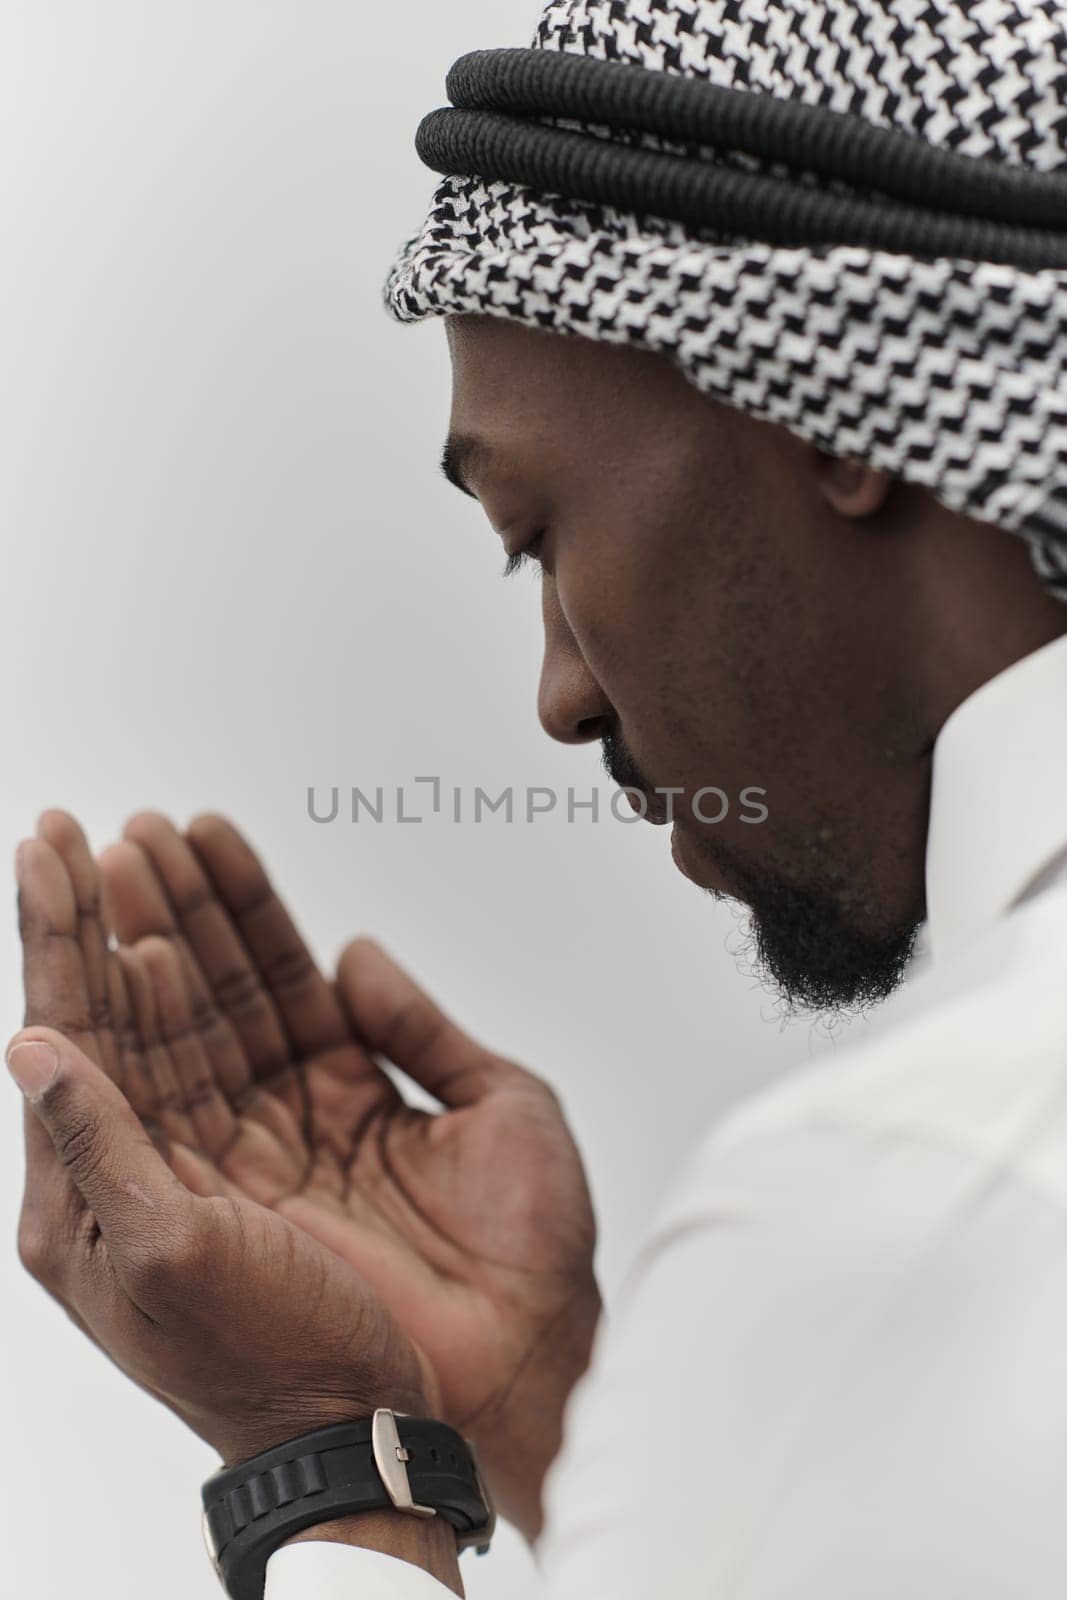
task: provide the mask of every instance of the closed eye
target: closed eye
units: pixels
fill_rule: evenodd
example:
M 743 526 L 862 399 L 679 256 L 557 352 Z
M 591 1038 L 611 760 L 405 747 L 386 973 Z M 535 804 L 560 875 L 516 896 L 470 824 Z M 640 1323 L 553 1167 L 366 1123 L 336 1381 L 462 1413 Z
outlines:
M 539 553 L 543 540 L 543 534 L 538 534 L 524 548 L 508 557 L 503 573 L 503 577 L 509 578 L 523 568 L 537 566 Z

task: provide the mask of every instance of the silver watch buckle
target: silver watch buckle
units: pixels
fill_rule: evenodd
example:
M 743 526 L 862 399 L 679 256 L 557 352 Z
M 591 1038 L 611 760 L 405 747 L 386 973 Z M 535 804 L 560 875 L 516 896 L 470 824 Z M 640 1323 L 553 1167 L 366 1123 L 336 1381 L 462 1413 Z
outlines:
M 437 1514 L 435 1508 L 418 1505 L 413 1498 L 407 1466 L 410 1456 L 400 1440 L 395 1412 L 386 1408 L 378 1408 L 372 1418 L 372 1451 L 376 1466 L 392 1505 L 400 1512 L 420 1518 L 431 1518 Z M 474 1547 L 479 1555 L 487 1554 L 496 1528 L 497 1516 L 495 1507 L 481 1473 L 473 1446 L 465 1441 L 470 1452 L 478 1489 L 487 1511 L 487 1519 L 484 1525 L 456 1538 L 458 1552 Z
M 399 1436 L 395 1414 L 391 1409 L 379 1408 L 372 1417 L 372 1450 L 376 1466 L 392 1505 L 398 1512 L 428 1520 L 436 1515 L 436 1509 L 414 1503 L 407 1467 L 410 1457 Z

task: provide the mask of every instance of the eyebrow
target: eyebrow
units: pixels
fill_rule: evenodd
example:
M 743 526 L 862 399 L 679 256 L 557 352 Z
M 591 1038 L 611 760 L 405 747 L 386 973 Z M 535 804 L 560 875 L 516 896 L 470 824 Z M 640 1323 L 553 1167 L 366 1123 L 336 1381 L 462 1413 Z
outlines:
M 467 480 L 466 474 L 470 469 L 473 459 L 484 452 L 478 441 L 470 438 L 454 435 L 450 435 L 444 447 L 440 465 L 440 470 L 449 483 L 466 495 L 472 498 L 477 498 Z

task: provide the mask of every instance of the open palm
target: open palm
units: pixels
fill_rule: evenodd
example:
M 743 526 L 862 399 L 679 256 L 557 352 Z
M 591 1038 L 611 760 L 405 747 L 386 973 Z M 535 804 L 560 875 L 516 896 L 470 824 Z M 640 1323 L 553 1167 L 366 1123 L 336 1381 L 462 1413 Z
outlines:
M 334 983 L 320 973 L 254 853 L 232 826 L 217 816 L 198 819 L 183 836 L 162 816 L 140 815 L 96 867 L 78 825 L 62 813 L 48 813 L 40 829 L 66 865 L 81 908 L 81 954 L 110 1002 L 101 1053 L 184 1184 L 199 1193 L 241 1195 L 281 1214 L 359 1269 L 432 1369 L 443 1418 L 473 1437 L 503 1509 L 530 1534 L 538 1528 L 540 1480 L 558 1445 L 563 1402 L 585 1363 L 600 1306 L 591 1267 L 595 1229 L 582 1165 L 552 1092 L 540 1079 L 473 1042 L 374 944 L 360 939 L 345 949 Z M 377 1058 L 390 1062 L 442 1104 L 440 1115 L 410 1107 Z M 132 1056 L 117 1046 L 132 1034 L 140 1046 Z M 120 944 L 108 950 L 108 923 Z

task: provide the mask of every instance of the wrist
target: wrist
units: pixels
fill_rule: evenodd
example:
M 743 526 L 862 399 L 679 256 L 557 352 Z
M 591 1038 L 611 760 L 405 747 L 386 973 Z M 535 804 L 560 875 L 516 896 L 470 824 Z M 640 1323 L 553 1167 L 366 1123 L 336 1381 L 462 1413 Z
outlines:
M 288 1543 L 323 1542 L 342 1544 L 375 1551 L 420 1568 L 460 1596 L 465 1593 L 460 1575 L 455 1532 L 442 1517 L 418 1519 L 393 1510 L 380 1510 L 360 1514 L 310 1528 L 294 1536 Z
M 511 1522 L 533 1546 L 543 1526 L 543 1484 L 562 1444 L 565 1412 L 573 1389 L 588 1369 L 603 1305 L 595 1282 L 579 1304 L 572 1301 L 564 1318 L 552 1322 L 541 1335 L 540 1348 L 551 1353 L 551 1360 L 530 1361 L 522 1379 L 509 1392 L 504 1403 L 489 1409 L 464 1429 L 477 1450 L 482 1471 L 501 1516 Z
M 490 1545 L 496 1518 L 468 1445 L 450 1426 L 429 1418 L 397 1414 L 380 1407 L 370 1419 L 330 1426 L 290 1440 L 213 1475 L 203 1486 L 204 1528 L 209 1552 L 228 1594 L 243 1599 L 262 1592 L 266 1564 L 272 1555 L 288 1543 L 311 1541 L 352 1544 L 418 1566 L 460 1595 L 457 1552 L 469 1545 L 484 1549 Z
M 198 1434 L 214 1446 L 226 1467 L 237 1466 L 279 1446 L 326 1428 L 361 1422 L 372 1416 L 380 1406 L 386 1406 L 399 1415 L 430 1417 L 440 1415 L 440 1406 L 428 1400 L 426 1390 L 394 1384 L 383 1387 L 382 1398 L 355 1399 L 351 1396 L 302 1395 L 297 1404 L 291 1400 L 282 1408 L 275 1410 L 260 1404 L 253 1414 L 231 1422 L 224 1422 L 214 1416 L 203 1421 L 195 1417 L 186 1418 Z

